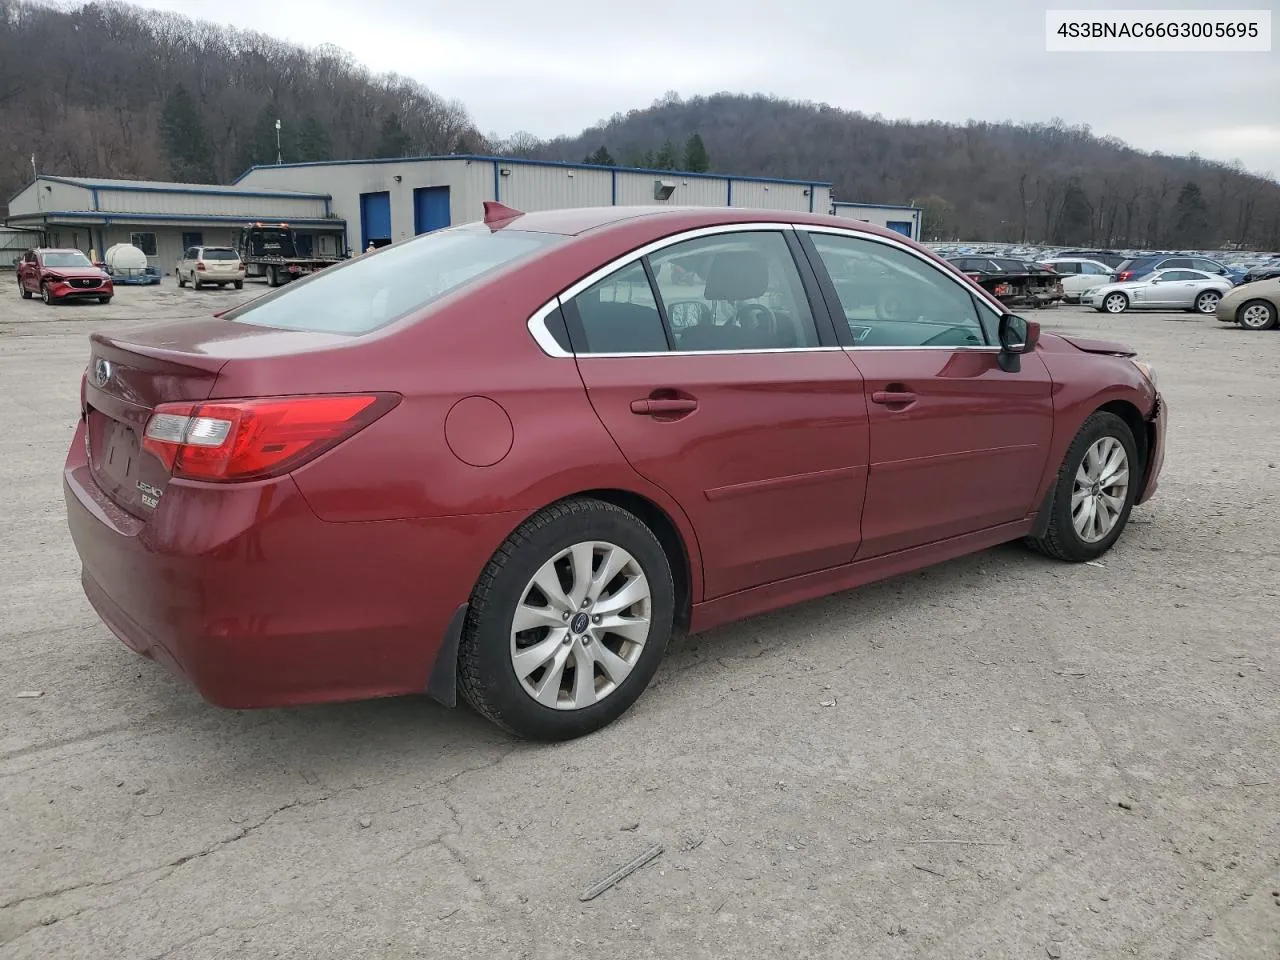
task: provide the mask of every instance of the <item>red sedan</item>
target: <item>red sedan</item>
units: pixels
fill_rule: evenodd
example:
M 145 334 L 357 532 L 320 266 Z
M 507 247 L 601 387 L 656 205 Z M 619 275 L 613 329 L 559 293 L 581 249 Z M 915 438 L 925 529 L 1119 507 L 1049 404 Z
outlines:
M 732 209 L 603 208 L 524 214 L 490 203 L 484 221 L 420 236 L 337 266 L 211 318 L 92 338 L 80 420 L 64 471 L 66 502 L 87 596 L 105 623 L 131 648 L 176 670 L 215 705 L 252 708 L 425 692 L 452 706 L 456 692 L 508 731 L 534 739 L 570 739 L 614 721 L 642 694 L 676 628 L 697 631 L 1018 539 L 1064 561 L 1091 561 L 1113 546 L 1135 505 L 1153 496 L 1164 456 L 1166 411 L 1152 370 L 1121 345 L 1041 333 L 1036 323 L 1010 314 L 958 271 L 897 233 L 824 216 Z

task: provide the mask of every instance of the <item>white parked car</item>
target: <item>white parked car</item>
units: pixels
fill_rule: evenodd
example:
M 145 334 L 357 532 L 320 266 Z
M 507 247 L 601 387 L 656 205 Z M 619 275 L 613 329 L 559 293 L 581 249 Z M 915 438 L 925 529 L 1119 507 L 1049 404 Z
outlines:
M 1231 279 L 1191 269 L 1168 269 L 1155 272 L 1138 280 L 1109 283 L 1088 289 L 1081 297 L 1081 303 L 1102 312 L 1119 314 L 1131 309 L 1186 310 L 1208 315 L 1215 314 L 1219 301 L 1233 286 Z
M 182 288 L 189 283 L 197 290 L 205 286 L 214 285 L 222 287 L 232 283 L 236 289 L 243 289 L 246 269 L 238 253 L 231 247 L 200 246 L 187 249 L 175 268 L 178 284 Z
M 1103 263 L 1091 259 L 1070 257 L 1071 258 L 1053 258 L 1040 261 L 1060 274 L 1066 301 L 1076 303 L 1085 291 L 1115 279 L 1115 271 Z

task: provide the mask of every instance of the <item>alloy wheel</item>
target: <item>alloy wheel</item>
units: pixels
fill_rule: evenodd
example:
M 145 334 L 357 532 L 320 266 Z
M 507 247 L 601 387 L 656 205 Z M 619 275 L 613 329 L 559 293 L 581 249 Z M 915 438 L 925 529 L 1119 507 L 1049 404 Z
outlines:
M 1205 292 L 1199 297 L 1196 305 L 1200 313 L 1205 314 L 1213 314 L 1216 310 L 1220 297 L 1217 293 L 1211 292 Z
M 1091 544 L 1105 539 L 1115 527 L 1124 509 L 1128 493 L 1130 476 L 1128 456 L 1123 444 L 1114 436 L 1103 436 L 1091 445 L 1083 458 L 1075 476 L 1071 501 L 1072 522 L 1076 533 L 1083 542 Z
M 1127 306 L 1127 298 L 1122 294 L 1114 294 L 1107 297 L 1104 303 L 1105 308 L 1109 313 L 1116 314 L 1124 312 Z
M 630 553 L 613 543 L 587 540 L 565 548 L 541 566 L 523 590 L 510 629 L 510 652 L 512 667 L 525 693 L 543 706 L 559 710 L 578 710 L 589 707 L 615 692 L 637 664 L 650 633 L 653 611 L 652 589 L 642 567 Z
M 1249 305 L 1240 313 L 1239 320 L 1240 325 L 1250 330 L 1266 330 L 1272 323 L 1272 312 L 1264 303 L 1254 303 Z

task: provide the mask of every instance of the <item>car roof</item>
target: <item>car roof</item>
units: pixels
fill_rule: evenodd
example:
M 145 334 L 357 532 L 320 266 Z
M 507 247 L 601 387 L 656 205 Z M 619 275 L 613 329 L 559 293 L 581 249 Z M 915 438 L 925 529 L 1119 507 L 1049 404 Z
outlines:
M 816 213 L 804 213 L 772 209 L 687 206 L 607 206 L 560 209 L 523 213 L 508 219 L 495 222 L 492 228 L 577 236 L 590 232 L 641 223 L 663 233 L 715 225 L 754 222 L 835 226 L 846 230 L 910 241 L 901 234 L 866 222 Z
M 79 253 L 83 254 L 83 252 L 77 248 L 63 248 L 55 247 L 51 248 L 43 247 L 32 248 L 37 253 Z

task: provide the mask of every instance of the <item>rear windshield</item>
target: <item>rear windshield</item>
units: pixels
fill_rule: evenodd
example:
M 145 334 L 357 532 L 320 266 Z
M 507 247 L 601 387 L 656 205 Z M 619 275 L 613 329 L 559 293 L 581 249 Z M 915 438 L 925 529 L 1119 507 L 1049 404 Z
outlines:
M 238 260 L 238 254 L 233 250 L 226 248 L 221 249 L 209 248 L 205 248 L 203 252 L 203 259 L 210 260 Z
M 224 316 L 228 320 L 277 328 L 349 334 L 369 333 L 420 309 L 484 275 L 531 256 L 563 241 L 561 236 L 504 230 L 493 232 L 484 226 L 472 225 L 435 232 L 373 253 L 362 254 L 345 263 L 330 268 L 295 286 L 291 284 Z
M 93 265 L 83 253 L 76 251 L 70 252 L 52 252 L 43 254 L 41 258 L 45 267 L 88 267 Z

